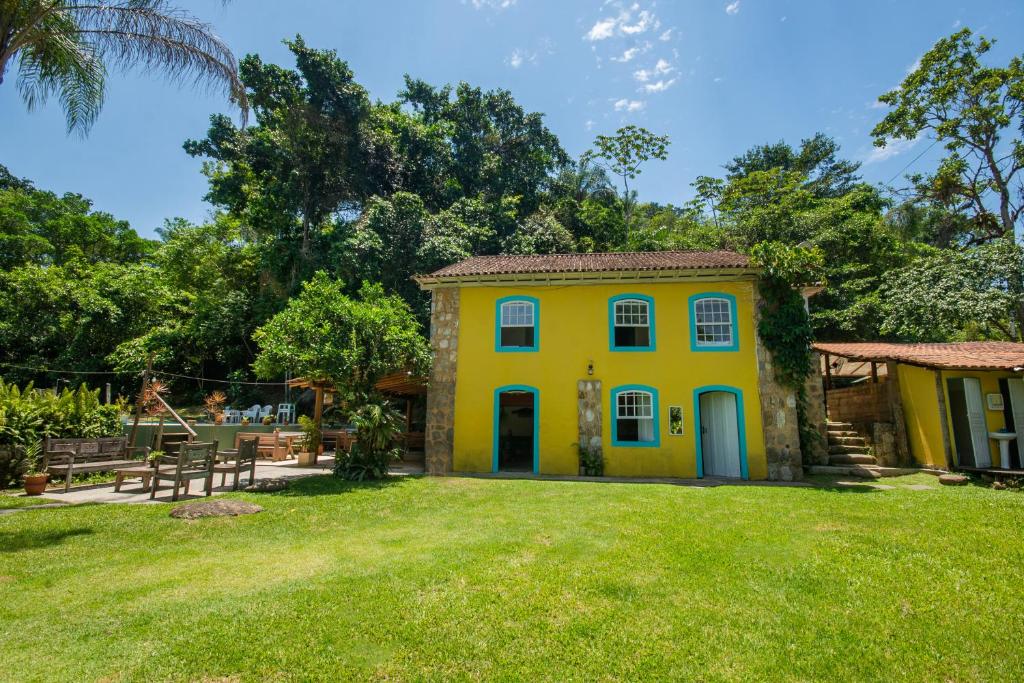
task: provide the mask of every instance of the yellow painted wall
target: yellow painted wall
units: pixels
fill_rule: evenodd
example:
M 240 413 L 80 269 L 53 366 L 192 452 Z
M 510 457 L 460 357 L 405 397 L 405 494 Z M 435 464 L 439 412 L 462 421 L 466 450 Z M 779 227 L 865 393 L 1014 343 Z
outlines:
M 919 464 L 945 468 L 946 464 L 938 401 L 935 384 L 935 375 L 934 370 L 902 364 L 898 364 L 898 376 L 909 444 L 913 458 Z
M 912 455 L 917 463 L 924 465 L 946 466 L 938 400 L 936 396 L 935 370 L 900 364 L 898 368 L 901 394 Z M 980 380 L 988 427 L 991 432 L 1006 427 L 1003 411 L 988 411 L 985 395 L 991 393 L 1000 393 L 998 379 L 1015 376 L 1008 372 L 941 371 L 944 406 L 955 463 L 959 463 L 952 432 L 952 419 L 949 406 L 947 380 L 951 378 L 974 377 Z M 990 454 L 994 465 L 999 463 L 998 447 L 989 439 Z
M 602 424 L 606 475 L 696 477 L 696 446 L 694 432 L 694 388 L 710 385 L 727 385 L 742 390 L 749 476 L 753 479 L 765 479 L 767 471 L 757 379 L 752 282 L 615 284 L 500 287 L 463 287 L 461 291 L 455 411 L 454 470 L 484 472 L 492 469 L 495 388 L 507 385 L 528 385 L 539 389 L 539 471 L 546 474 L 578 474 L 577 380 L 589 379 L 602 380 Z M 618 447 L 611 445 L 611 389 L 626 384 L 650 385 L 659 391 L 660 447 Z M 688 296 L 707 292 L 727 293 L 737 297 L 739 351 L 691 352 Z M 617 352 L 609 350 L 608 299 L 619 294 L 641 294 L 655 298 L 655 352 Z M 513 295 L 528 295 L 540 300 L 538 352 L 496 353 L 495 349 L 496 300 Z M 668 414 L 670 405 L 683 407 L 684 433 L 680 436 L 669 435 Z M 594 362 L 594 376 L 587 377 L 588 361 Z

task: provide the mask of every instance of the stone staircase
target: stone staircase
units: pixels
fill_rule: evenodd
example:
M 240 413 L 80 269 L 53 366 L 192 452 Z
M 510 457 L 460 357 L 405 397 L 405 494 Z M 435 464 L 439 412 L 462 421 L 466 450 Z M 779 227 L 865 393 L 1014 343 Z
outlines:
M 888 476 L 898 476 L 916 471 L 912 469 L 885 467 L 879 466 L 875 457 L 871 454 L 865 438 L 855 430 L 850 423 L 828 421 L 827 425 L 828 447 L 828 465 L 813 465 L 809 469 L 810 474 L 824 474 L 878 478 Z

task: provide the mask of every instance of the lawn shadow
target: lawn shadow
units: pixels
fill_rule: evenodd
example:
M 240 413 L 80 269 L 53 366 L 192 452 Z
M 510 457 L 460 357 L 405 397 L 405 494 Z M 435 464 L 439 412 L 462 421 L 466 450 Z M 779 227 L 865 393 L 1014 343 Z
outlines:
M 348 481 L 330 474 L 311 476 L 290 480 L 287 488 L 283 490 L 259 495 L 271 495 L 285 497 L 298 497 L 339 495 L 361 490 L 382 490 L 404 485 L 410 479 L 410 475 L 400 476 L 390 476 L 384 479 L 360 482 Z
M 24 550 L 37 549 L 60 544 L 67 538 L 93 534 L 93 529 L 86 527 L 79 527 L 71 529 L 58 531 L 41 531 L 28 530 L 13 532 L 0 532 L 0 553 L 18 552 Z

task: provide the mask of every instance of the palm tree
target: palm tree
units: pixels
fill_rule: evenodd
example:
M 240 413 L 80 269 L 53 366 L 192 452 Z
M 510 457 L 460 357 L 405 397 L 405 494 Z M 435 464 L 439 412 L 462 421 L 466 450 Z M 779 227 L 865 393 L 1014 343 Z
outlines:
M 244 87 L 237 74 L 237 63 L 232 53 L 210 26 L 163 0 L 0 0 L 0 85 L 9 65 L 18 62 L 18 90 L 30 110 L 43 105 L 50 95 L 57 95 L 65 112 L 69 132 L 87 133 L 103 105 L 107 66 L 124 70 L 137 66 L 146 71 L 159 70 L 173 82 L 191 81 L 212 88 L 223 88 L 231 101 L 238 105 L 244 117 L 248 110 Z

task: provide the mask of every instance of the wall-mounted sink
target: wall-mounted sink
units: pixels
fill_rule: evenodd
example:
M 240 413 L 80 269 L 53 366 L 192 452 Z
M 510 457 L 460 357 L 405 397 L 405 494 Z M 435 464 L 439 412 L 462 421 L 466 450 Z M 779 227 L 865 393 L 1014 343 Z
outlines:
M 998 443 L 1000 453 L 1001 469 L 1010 469 L 1009 441 L 1017 438 L 1016 432 L 1002 431 L 989 432 L 989 437 Z

